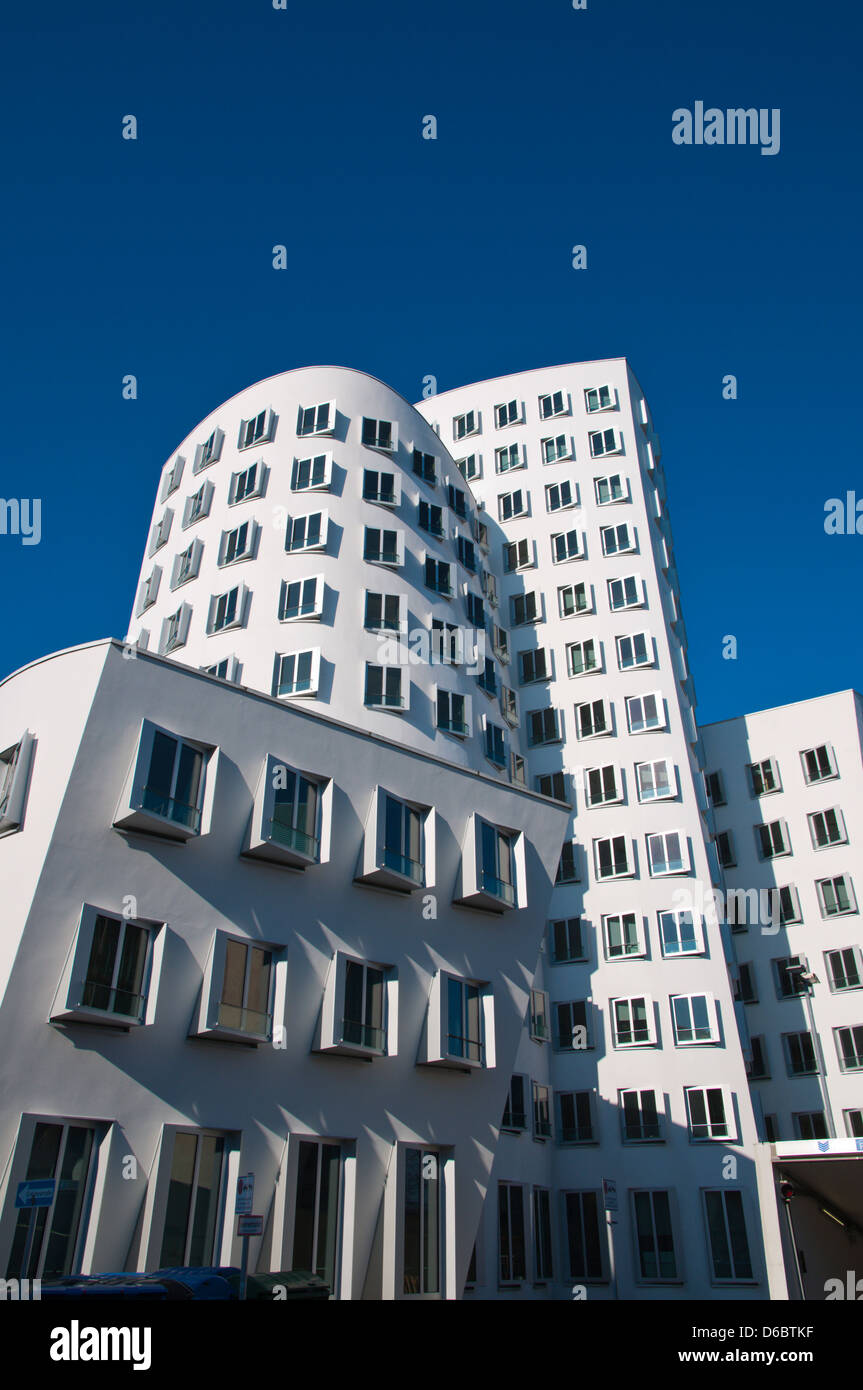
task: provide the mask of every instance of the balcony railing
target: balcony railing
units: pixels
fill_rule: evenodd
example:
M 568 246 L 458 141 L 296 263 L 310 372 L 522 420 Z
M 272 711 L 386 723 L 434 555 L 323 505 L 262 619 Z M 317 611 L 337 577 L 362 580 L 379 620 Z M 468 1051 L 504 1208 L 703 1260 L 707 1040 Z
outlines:
M 422 863 L 403 855 L 398 851 L 385 846 L 383 850 L 383 866 L 410 879 L 418 885 L 422 885 L 424 878 L 424 867 Z
M 253 1010 L 221 1001 L 218 1010 L 218 1025 L 225 1028 L 258 1036 L 269 1036 L 271 1031 L 272 1017 L 269 1013 Z
M 270 831 L 269 838 L 275 843 L 285 848 L 291 849 L 315 859 L 318 855 L 320 842 L 317 838 L 303 831 L 291 824 L 276 817 L 270 820 Z
M 350 1045 L 359 1046 L 380 1052 L 384 1051 L 385 1039 L 385 1032 L 383 1028 L 368 1025 L 356 1020 L 342 1019 L 340 1042 Z
M 480 885 L 482 890 L 500 899 L 510 905 L 514 904 L 515 895 L 514 888 L 512 884 L 497 877 L 483 868 L 480 878 Z
M 447 1049 L 448 1055 L 479 1063 L 483 1061 L 483 1045 L 481 1040 L 461 1037 L 457 1035 L 449 1034 L 447 1040 Z
M 575 1126 L 561 1128 L 560 1133 L 560 1139 L 562 1143 L 590 1142 L 593 1138 L 593 1130 L 591 1125 L 577 1125 Z
M 175 822 L 195 831 L 199 831 L 201 819 L 200 809 L 159 792 L 149 787 L 143 787 L 141 808 Z
M 147 996 L 116 988 L 112 988 L 100 982 L 86 980 L 81 983 L 80 1006 L 114 1014 L 125 1019 L 141 1020 Z

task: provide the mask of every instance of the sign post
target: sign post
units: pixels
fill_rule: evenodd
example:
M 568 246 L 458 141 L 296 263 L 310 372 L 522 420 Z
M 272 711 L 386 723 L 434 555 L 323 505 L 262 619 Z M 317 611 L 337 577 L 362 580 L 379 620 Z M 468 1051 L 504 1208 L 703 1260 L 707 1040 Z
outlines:
M 616 1275 L 613 1227 L 617 1224 L 619 1207 L 616 1180 L 602 1178 L 602 1188 L 608 1233 L 608 1238 L 610 1277 L 613 1298 L 617 1299 L 619 1295 Z
M 251 1234 L 260 1234 L 262 1230 L 263 1218 L 251 1216 L 254 1196 L 254 1172 L 238 1176 L 235 1206 L 235 1214 L 238 1218 L 238 1233 L 242 1238 L 241 1272 L 239 1299 L 246 1300 L 249 1244 Z
M 20 1181 L 16 1191 L 15 1208 L 20 1209 L 27 1209 L 29 1213 L 27 1235 L 22 1260 L 21 1278 L 27 1278 L 36 1226 L 35 1213 L 36 1208 L 49 1208 L 53 1203 L 56 1183 L 54 1179 Z

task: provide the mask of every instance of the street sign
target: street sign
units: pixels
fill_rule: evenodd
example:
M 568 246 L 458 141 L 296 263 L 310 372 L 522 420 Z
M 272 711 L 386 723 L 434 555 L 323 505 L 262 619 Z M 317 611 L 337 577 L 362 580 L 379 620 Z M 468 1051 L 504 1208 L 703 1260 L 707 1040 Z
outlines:
M 252 1212 L 254 1192 L 254 1173 L 238 1176 L 235 1206 L 235 1215 L 247 1215 Z
M 15 1203 L 16 1208 L 50 1207 L 54 1199 L 55 1179 L 45 1179 L 43 1180 L 30 1180 L 19 1182 L 17 1189 Z
M 247 1237 L 250 1236 L 257 1236 L 263 1234 L 263 1216 L 247 1215 L 238 1217 L 238 1235 Z
M 618 1212 L 618 1198 L 616 1180 L 602 1178 L 602 1184 L 605 1212 Z

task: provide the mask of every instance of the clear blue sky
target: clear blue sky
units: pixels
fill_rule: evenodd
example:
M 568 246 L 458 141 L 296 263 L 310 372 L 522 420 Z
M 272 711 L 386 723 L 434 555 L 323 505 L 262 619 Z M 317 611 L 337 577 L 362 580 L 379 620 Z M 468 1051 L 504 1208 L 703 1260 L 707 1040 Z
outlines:
M 37 547 L 0 535 L 2 673 L 66 645 L 125 632 L 159 470 L 176 444 L 209 409 L 255 380 L 299 365 L 336 362 L 372 372 L 413 400 L 430 372 L 441 388 L 554 362 L 627 355 L 644 385 L 660 432 L 700 719 L 713 719 L 863 683 L 858 637 L 863 536 L 825 536 L 824 500 L 863 486 L 855 402 L 860 379 L 860 6 L 795 0 L 592 0 L 578 13 L 569 0 L 291 1 L 283 12 L 266 0 L 150 0 L 143 5 L 49 0 L 5 17 L 2 175 L 11 192 L 1 230 L 7 349 L 1 496 L 41 497 L 43 538 Z M 672 110 L 694 104 L 781 108 L 781 152 L 771 158 L 750 147 L 678 147 L 671 142 Z M 440 122 L 437 142 L 420 139 L 421 117 L 432 112 Z M 140 123 L 137 143 L 121 139 L 121 118 L 132 112 Z M 571 269 L 572 244 L 588 245 L 588 271 Z M 139 400 L 121 400 L 123 374 L 138 376 Z M 288 246 L 290 269 L 272 270 L 273 244 Z M 739 400 L 721 400 L 724 374 L 738 376 Z M 738 661 L 721 659 L 722 636 L 738 637 Z

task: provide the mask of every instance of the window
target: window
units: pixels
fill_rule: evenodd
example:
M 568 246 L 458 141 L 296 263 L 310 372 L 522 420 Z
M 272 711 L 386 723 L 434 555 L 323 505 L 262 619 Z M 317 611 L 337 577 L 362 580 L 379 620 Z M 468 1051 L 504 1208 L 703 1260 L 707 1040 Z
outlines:
M 819 1068 L 812 1037 L 808 1031 L 783 1034 L 783 1044 L 785 1051 L 789 1076 L 818 1074 Z
M 645 950 L 639 936 L 636 913 L 625 913 L 623 914 L 610 915 L 602 917 L 606 959 L 612 960 L 644 955 Z
M 822 849 L 837 844 L 847 843 L 847 835 L 841 810 L 837 808 L 832 808 L 822 812 L 810 814 L 808 820 L 814 849 Z
M 519 723 L 518 701 L 516 693 L 508 686 L 501 684 L 499 694 L 501 710 L 504 718 L 511 727 L 516 727 Z
M 508 443 L 501 449 L 495 449 L 495 473 L 511 473 L 512 468 L 524 468 L 524 460 L 517 443 Z
M 364 446 L 387 452 L 393 452 L 397 449 L 398 433 L 398 427 L 393 422 L 363 417 L 362 422 L 361 439 Z
M 549 935 L 551 947 L 552 963 L 558 964 L 582 961 L 587 959 L 580 917 L 571 918 L 554 920 L 549 923 Z
M 626 837 L 621 835 L 607 838 L 595 839 L 593 843 L 596 874 L 599 880 L 633 875 L 634 871 L 630 858 Z
M 706 774 L 705 779 L 707 794 L 711 804 L 715 807 L 726 805 L 726 800 L 721 772 L 717 771 Z
M 435 456 L 414 448 L 412 456 L 413 473 L 433 488 L 436 484 L 436 477 Z
M 187 498 L 184 506 L 183 525 L 184 529 L 209 515 L 214 489 L 212 481 L 206 480 L 194 494 Z
M 386 1041 L 384 1017 L 385 993 L 385 973 L 381 967 L 345 957 L 344 964 L 344 979 L 339 995 L 342 1005 L 342 1016 L 337 1030 L 338 1044 L 370 1052 L 384 1053 Z
M 217 1028 L 268 1038 L 273 1030 L 270 1002 L 273 957 L 271 951 L 259 945 L 227 937 L 224 942 L 224 958 L 216 1024 Z
M 485 1066 L 483 1027 L 483 1014 L 480 988 L 478 984 L 448 976 L 446 982 L 446 1011 L 447 1023 L 446 1056 L 465 1060 L 478 1066 Z
M 443 509 L 440 505 L 431 504 L 421 499 L 418 505 L 418 523 L 421 529 L 438 538 L 442 538 L 444 533 L 443 520 Z
M 482 477 L 482 469 L 481 456 L 477 454 L 472 454 L 456 461 L 456 465 L 464 478 L 469 481 Z
M 523 756 L 513 752 L 511 755 L 510 772 L 511 780 L 519 785 L 526 786 L 525 760 Z
M 232 475 L 229 493 L 229 504 L 233 505 L 249 499 L 263 495 L 266 471 L 261 463 L 256 463 Z
M 82 978 L 72 982 L 67 1003 L 72 1009 L 91 1010 L 129 1024 L 143 1022 L 146 1003 L 147 980 L 153 929 L 137 922 L 100 913 L 94 915 L 86 907 L 80 924 L 84 945 L 89 938 L 89 948 Z
M 749 1251 L 744 1214 L 742 1194 L 737 1189 L 705 1190 L 704 1199 L 712 1265 L 713 1278 L 717 1281 L 727 1282 L 753 1279 L 753 1269 Z
M 551 1196 L 549 1190 L 535 1187 L 532 1192 L 533 1206 L 534 1262 L 534 1277 L 537 1282 L 545 1283 L 553 1278 L 551 1221 Z
M 578 739 L 584 739 L 611 734 L 613 730 L 611 709 L 607 701 L 600 699 L 575 706 Z
M 402 690 L 402 672 L 400 667 L 375 665 L 366 663 L 366 672 L 364 702 L 367 707 L 404 710 L 407 706 Z
M 550 1092 L 548 1087 L 534 1081 L 532 1085 L 533 1105 L 533 1129 L 534 1139 L 551 1139 Z
M 590 610 L 590 603 L 587 589 L 584 583 L 559 587 L 558 592 L 559 611 L 562 618 L 571 617 Z
M 752 1057 L 747 1069 L 747 1075 L 750 1080 L 766 1079 L 770 1076 L 766 1042 L 763 1036 L 752 1036 L 750 1040 Z
M 323 609 L 324 581 L 322 574 L 299 580 L 282 582 L 279 604 L 279 620 L 284 622 L 305 619 L 320 619 Z
M 512 424 L 521 423 L 521 413 L 519 403 L 516 399 L 506 403 L 495 406 L 495 423 L 497 428 L 502 428 Z
M 313 550 L 325 550 L 327 545 L 328 521 L 328 512 L 320 512 L 294 518 L 288 520 L 286 543 L 286 550 L 290 552 Z
M 164 474 L 162 487 L 159 498 L 160 502 L 164 502 L 178 487 L 182 478 L 185 465 L 185 458 L 178 456 L 171 467 Z
M 619 670 L 626 670 L 653 664 L 653 644 L 649 634 L 644 632 L 616 638 Z
M 183 739 L 143 720 L 137 757 L 124 786 L 115 826 L 167 834 L 172 838 L 186 839 L 201 832 L 207 759 L 211 750 Z
M 749 764 L 748 769 L 751 788 L 754 796 L 761 796 L 782 790 L 778 767 L 776 761 L 772 758 L 757 763 Z
M 497 608 L 499 603 L 496 578 L 491 572 L 483 568 L 480 573 L 480 582 L 483 593 L 486 596 L 491 607 Z
M 255 801 L 254 824 L 259 832 L 249 841 L 249 851 L 260 856 L 291 864 L 300 868 L 320 860 L 326 789 L 319 780 L 268 755 L 264 776 Z
M 667 760 L 660 760 L 654 762 L 638 763 L 635 767 L 639 802 L 648 802 L 660 799 L 676 798 L 677 786 L 674 765 Z
M 528 723 L 528 741 L 530 746 L 538 746 L 561 741 L 563 731 L 558 722 L 558 711 L 553 708 L 547 708 L 541 710 L 529 712 L 527 717 Z
M 197 577 L 203 552 L 203 543 L 197 539 L 176 556 L 171 579 L 171 587 L 172 591 Z
M 781 999 L 806 995 L 809 991 L 809 984 L 802 979 L 802 973 L 808 970 L 808 965 L 804 956 L 796 955 L 790 957 L 774 959 L 772 963 L 776 977 L 777 997 Z
M 561 391 L 539 396 L 539 413 L 542 420 L 569 413 L 569 404 L 568 397 Z
M 580 557 L 581 553 L 579 546 L 579 534 L 577 530 L 571 530 L 564 533 L 553 534 L 551 538 L 552 556 L 553 563 L 563 563 Z
M 241 422 L 238 441 L 238 449 L 243 450 L 258 444 L 271 441 L 274 435 L 275 421 L 275 416 L 272 410 L 265 410 L 258 413 L 255 417 Z
M 291 1269 L 314 1272 L 329 1288 L 331 1293 L 335 1291 L 341 1178 L 341 1150 L 337 1144 L 319 1140 L 301 1139 L 298 1144 L 296 1183 L 294 1191 L 294 1224 Z
M 543 438 L 541 442 L 542 459 L 544 464 L 552 464 L 562 460 L 572 458 L 573 454 L 569 438 L 564 433 L 556 436 Z
M 148 578 L 142 581 L 139 591 L 136 607 L 136 617 L 140 616 L 156 602 L 158 594 L 162 571 L 159 566 L 155 566 Z M 179 557 L 175 562 L 175 569 L 179 562 Z
M 757 825 L 755 831 L 762 859 L 770 859 L 791 853 L 791 849 L 786 822 L 782 820 L 778 820 L 772 823 Z
M 654 729 L 664 729 L 666 725 L 663 698 L 659 692 L 626 698 L 626 705 L 628 726 L 631 733 L 639 733 Z
M 857 912 L 857 907 L 852 882 L 849 875 L 841 875 L 836 877 L 820 880 L 816 882 L 822 916 L 825 918 Z
M 480 417 L 478 412 L 472 411 L 453 418 L 453 436 L 456 441 L 480 432 Z
M 17 743 L 0 752 L 0 834 L 20 829 L 23 822 L 26 798 L 35 745 L 35 740 L 31 734 L 25 733 Z
M 512 906 L 516 904 L 517 896 L 515 853 L 515 836 L 477 817 L 479 836 L 479 881 L 478 886 L 481 892 Z
M 215 596 L 211 600 L 207 631 L 210 635 L 227 629 L 244 625 L 247 591 L 245 586 L 236 586 L 228 592 Z
M 555 1033 L 554 1046 L 556 1050 L 581 1050 L 594 1047 L 589 1023 L 588 1000 L 574 1000 L 554 1004 Z
M 595 496 L 597 505 L 604 506 L 629 501 L 629 491 L 628 480 L 619 473 L 594 478 Z
M 863 1024 L 858 1026 L 842 1027 L 834 1029 L 834 1034 L 841 1071 L 846 1072 L 863 1070 Z
M 420 808 L 410 803 L 405 802 L 385 793 L 384 806 L 383 836 L 380 856 L 381 866 L 410 879 L 414 884 L 423 885 L 425 876 L 424 815 Z
M 579 1092 L 558 1093 L 558 1137 L 560 1142 L 565 1144 L 594 1142 L 593 1095 L 591 1091 L 577 1091 Z
M 427 587 L 444 596 L 451 596 L 452 592 L 451 573 L 451 564 L 426 555 L 425 564 L 425 583 Z
M 441 1157 L 436 1151 L 408 1147 L 405 1151 L 405 1166 L 403 1208 L 404 1235 L 403 1246 L 403 1294 L 408 1295 L 436 1294 L 441 1292 L 441 1230 L 442 1208 Z
M 27 1122 L 30 1149 L 24 1174 L 27 1181 L 49 1180 L 54 1182 L 54 1195 L 50 1207 L 15 1209 L 15 1221 L 6 1278 L 46 1279 L 67 1276 L 80 1267 L 80 1249 L 87 1231 L 87 1202 L 92 1182 L 97 1136 L 95 1127 L 75 1120 L 37 1121 Z
M 608 581 L 609 603 L 611 611 L 617 611 L 642 605 L 641 581 L 638 575 L 632 575 Z
M 613 1044 L 616 1048 L 655 1044 L 652 1000 L 647 996 L 612 999 L 610 1002 Z
M 682 995 L 671 997 L 670 1002 L 676 1045 L 682 1045 L 718 1041 L 718 1030 L 716 1022 L 716 1006 L 713 997 L 709 995 Z
M 644 1281 L 675 1280 L 678 1275 L 668 1190 L 641 1190 L 632 1192 L 632 1196 L 639 1278 Z
M 471 573 L 476 572 L 476 556 L 473 542 L 461 535 L 457 535 L 456 540 L 456 547 L 457 557 L 460 564 Z
M 801 758 L 806 782 L 810 784 L 838 777 L 838 772 L 834 753 L 831 745 L 825 744 L 801 752 Z
M 716 846 L 720 864 L 725 868 L 735 866 L 737 861 L 734 845 L 733 833 L 729 830 L 720 832 L 716 835 Z
M 527 1120 L 525 1096 L 525 1087 L 526 1077 L 520 1074 L 512 1074 L 501 1124 L 502 1129 L 507 1130 L 522 1131 L 527 1128 Z
M 555 882 L 559 884 L 568 883 L 576 883 L 580 881 L 577 857 L 577 842 L 573 839 L 563 841 Z
M 548 994 L 540 990 L 532 989 L 530 997 L 530 1037 L 538 1041 L 547 1041 L 549 1037 L 548 1006 Z
M 849 1109 L 844 1111 L 846 1126 L 846 1131 L 849 1137 L 863 1138 L 863 1109 Z
M 220 459 L 224 434 L 219 428 L 213 430 L 208 439 L 196 447 L 192 470 L 196 473 Z M 265 427 L 267 412 L 263 412 Z
M 780 1135 L 778 1120 L 776 1115 L 764 1115 L 764 1126 L 765 1138 L 767 1142 L 774 1143 L 778 1141 Z
M 647 840 L 648 858 L 651 876 L 681 873 L 688 873 L 690 868 L 689 852 L 686 837 L 680 832 L 675 831 L 648 835 Z
M 532 591 L 528 593 L 511 597 L 512 625 L 517 626 L 539 621 L 542 617 L 541 610 L 536 592 Z
M 548 679 L 549 675 L 545 649 L 540 648 L 528 651 L 520 652 L 518 656 L 520 671 L 520 683 L 525 684 Z
M 464 491 L 455 487 L 451 484 L 447 485 L 447 494 L 448 504 L 450 508 L 461 520 L 467 520 L 467 504 L 466 495 Z
M 616 402 L 616 393 L 610 385 L 603 385 L 593 388 L 585 388 L 585 404 L 588 414 L 615 408 Z
M 658 912 L 659 931 L 663 957 L 670 957 L 695 954 L 702 952 L 701 933 L 690 910 L 673 911 L 669 910 Z
M 502 662 L 508 663 L 509 659 L 509 636 L 507 631 L 495 624 L 491 625 L 491 635 L 492 645 L 496 654 Z
M 621 802 L 623 798 L 623 784 L 622 777 L 614 765 L 585 769 L 585 794 L 586 804 L 590 807 Z
M 506 755 L 505 732 L 503 728 L 487 720 L 485 726 L 485 755 L 489 761 L 499 767 L 504 767 L 506 763 Z
M 296 433 L 300 437 L 306 437 L 314 435 L 331 435 L 335 432 L 336 418 L 336 401 L 332 401 L 309 407 L 299 407 Z
M 301 695 L 316 695 L 318 687 L 320 664 L 320 649 L 309 649 L 281 655 L 277 659 L 277 665 L 274 695 L 278 697 Z
M 159 521 L 153 525 L 147 556 L 151 557 L 166 544 L 169 537 L 174 514 L 171 509 L 166 509 Z
M 621 1122 L 622 1138 L 624 1143 L 636 1143 L 661 1140 L 661 1118 L 657 1106 L 656 1091 L 652 1090 L 627 1089 L 618 1091 L 618 1100 Z
M 443 664 L 450 665 L 461 665 L 464 660 L 464 631 L 459 626 L 437 619 L 432 619 L 431 624 L 429 652 L 429 660 L 431 665 Z
M 826 952 L 825 958 L 831 990 L 835 992 L 863 988 L 863 978 L 861 978 L 861 956 L 859 947 L 853 946 Z
M 529 510 L 529 494 L 520 489 L 510 493 L 500 494 L 498 498 L 499 515 L 500 521 L 507 521 L 517 516 L 527 515 Z
M 485 626 L 485 612 L 483 602 L 480 596 L 468 591 L 465 595 L 465 607 L 468 620 L 477 631 L 482 631 Z
M 564 1193 L 569 1277 L 573 1280 L 601 1280 L 603 1276 L 602 1241 L 600 1230 L 600 1217 L 599 1194 L 595 1191 L 573 1191 Z
M 221 567 L 239 561 L 253 558 L 257 537 L 257 528 L 254 521 L 245 521 L 237 528 L 222 533 L 220 552 L 218 563 Z
M 291 485 L 293 491 L 304 491 L 329 488 L 331 480 L 332 456 L 329 452 L 310 457 L 294 460 Z
M 523 1190 L 522 1185 L 500 1182 L 498 1186 L 499 1264 L 499 1279 L 502 1284 L 515 1283 L 526 1278 L 525 1234 Z
M 694 1140 L 733 1139 L 735 1136 L 730 1099 L 725 1087 L 688 1087 L 685 1091 L 690 1137 Z
M 627 522 L 619 525 L 600 528 L 600 533 L 603 555 L 608 556 L 635 551 L 636 547 L 635 530 Z
M 590 432 L 588 436 L 590 447 L 591 457 L 600 457 L 612 454 L 623 454 L 623 438 L 613 428 L 595 432 Z
M 403 539 L 400 533 L 394 530 L 375 528 L 366 526 L 364 530 L 364 558 L 366 562 L 375 563 L 396 567 L 402 565 L 402 547 Z
M 826 1120 L 823 1112 L 807 1112 L 805 1113 L 794 1113 L 792 1117 L 797 1137 L 804 1140 L 823 1139 L 828 1138 Z
M 573 497 L 573 486 L 570 480 L 564 480 L 558 483 L 547 485 L 545 489 L 546 499 L 546 511 L 553 512 L 571 507 L 577 504 L 577 497 Z
M 469 728 L 467 721 L 467 713 L 466 696 L 442 689 L 437 690 L 437 726 L 440 730 L 463 737 L 468 736 Z

